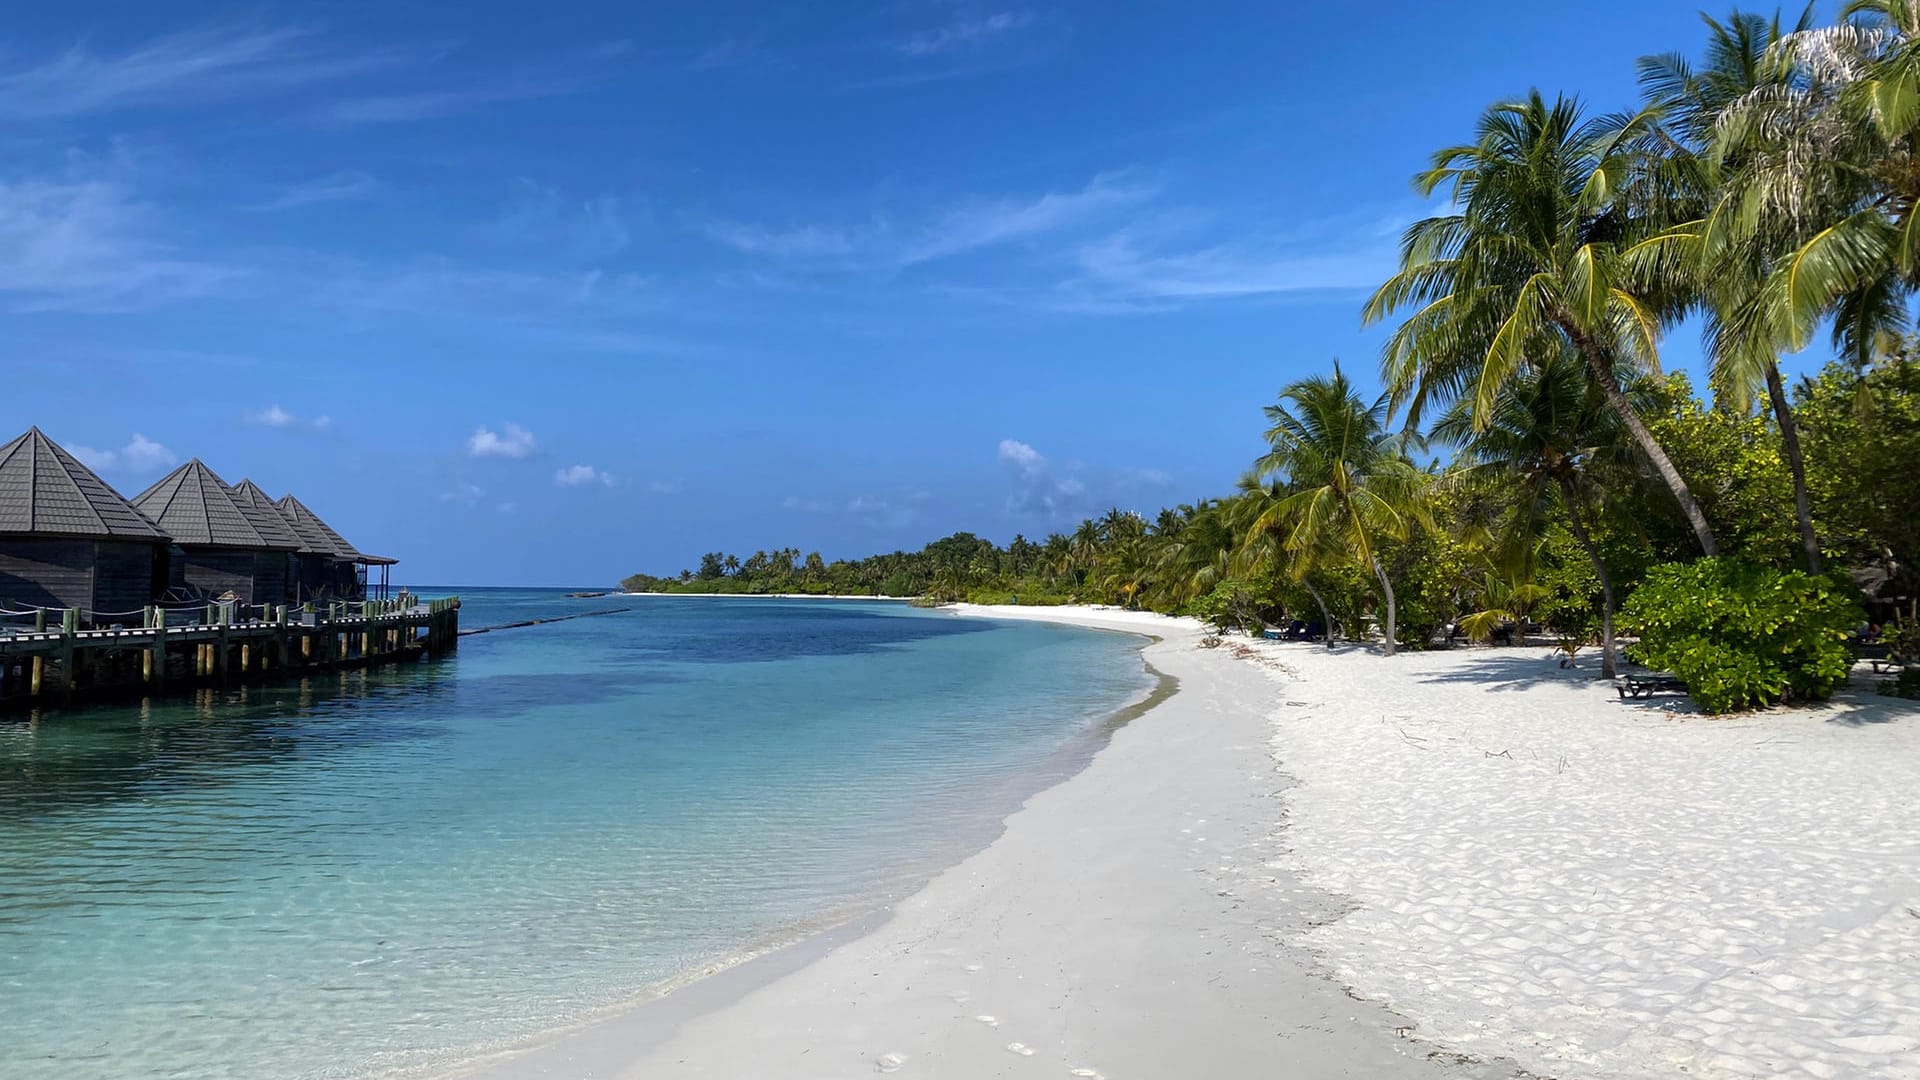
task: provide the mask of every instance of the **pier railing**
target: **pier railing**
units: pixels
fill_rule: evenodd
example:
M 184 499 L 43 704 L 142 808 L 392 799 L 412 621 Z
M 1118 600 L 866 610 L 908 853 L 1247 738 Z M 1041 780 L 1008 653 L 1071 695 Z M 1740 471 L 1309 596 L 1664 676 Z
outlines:
M 0 610 L 0 704 L 130 690 L 159 691 L 173 685 L 256 680 L 315 670 L 433 657 L 454 650 L 458 639 L 459 598 L 427 600 L 405 594 L 386 600 L 316 602 L 299 605 L 244 605 L 228 601 L 184 606 L 153 605 L 126 613 L 99 613 L 76 608 Z

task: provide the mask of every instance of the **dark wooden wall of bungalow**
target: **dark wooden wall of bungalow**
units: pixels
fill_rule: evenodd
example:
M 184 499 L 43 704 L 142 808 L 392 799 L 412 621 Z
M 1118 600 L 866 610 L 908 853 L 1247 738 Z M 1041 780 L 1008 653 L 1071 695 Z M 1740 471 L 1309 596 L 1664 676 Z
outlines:
M 307 554 L 298 557 L 297 584 L 299 601 L 361 599 L 357 575 L 354 564 L 339 562 L 329 556 Z
M 20 607 L 77 608 L 115 615 L 104 622 L 120 621 L 119 613 L 138 611 L 154 599 L 160 548 L 150 543 L 56 539 L 0 540 L 0 606 Z
M 242 604 L 275 604 L 288 602 L 289 596 L 288 563 L 286 552 L 193 547 L 174 549 L 170 585 L 199 597 L 216 598 L 231 592 Z

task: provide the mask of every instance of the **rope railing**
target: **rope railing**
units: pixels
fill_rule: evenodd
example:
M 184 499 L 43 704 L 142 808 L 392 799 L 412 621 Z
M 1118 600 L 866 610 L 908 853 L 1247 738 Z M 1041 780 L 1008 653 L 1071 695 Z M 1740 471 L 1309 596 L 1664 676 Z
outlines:
M 422 604 L 422 599 L 403 589 L 395 598 L 384 600 L 344 601 L 310 601 L 303 604 L 243 604 L 236 601 L 161 601 L 149 606 L 123 611 L 98 611 L 90 609 L 31 605 L 20 608 L 0 606 L 0 627 L 17 633 L 21 624 L 31 624 L 31 632 L 61 633 L 87 626 L 96 628 L 138 620 L 138 629 L 232 625 L 253 625 L 308 622 L 308 618 L 328 620 L 372 619 L 409 614 Z M 446 611 L 447 600 L 426 601 L 428 614 Z

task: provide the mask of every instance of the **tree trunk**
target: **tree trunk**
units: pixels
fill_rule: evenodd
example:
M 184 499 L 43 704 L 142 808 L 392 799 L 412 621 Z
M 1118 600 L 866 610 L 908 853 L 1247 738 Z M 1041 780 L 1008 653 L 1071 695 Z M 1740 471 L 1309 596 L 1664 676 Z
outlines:
M 1613 627 L 1614 599 L 1609 576 L 1600 553 L 1586 529 L 1577 507 L 1576 495 L 1571 480 L 1564 476 L 1560 478 L 1561 488 L 1568 515 L 1571 531 L 1589 556 L 1601 585 L 1603 597 L 1602 656 L 1602 677 L 1611 680 L 1617 676 L 1616 648 Z
M 1563 326 L 1575 342 L 1610 406 L 1626 426 L 1639 446 L 1671 491 L 1695 534 L 1704 554 L 1710 557 L 1718 554 L 1717 542 L 1700 506 L 1671 460 L 1649 430 L 1620 387 L 1611 363 L 1590 337 Z
M 1303 579 L 1301 583 L 1315 600 L 1323 614 L 1324 626 L 1323 634 L 1326 648 L 1331 652 L 1334 646 L 1335 627 L 1326 603 L 1320 593 L 1308 582 Z
M 1776 363 L 1768 363 L 1766 370 L 1769 397 L 1781 434 L 1783 449 L 1793 480 L 1797 521 L 1810 572 L 1817 575 L 1823 572 L 1823 562 L 1819 542 L 1813 526 L 1803 458 L 1796 422 Z
M 1389 579 L 1375 556 L 1370 560 L 1373 570 L 1382 586 L 1386 608 L 1385 635 L 1385 654 L 1392 657 L 1397 651 L 1396 628 L 1396 601 Z

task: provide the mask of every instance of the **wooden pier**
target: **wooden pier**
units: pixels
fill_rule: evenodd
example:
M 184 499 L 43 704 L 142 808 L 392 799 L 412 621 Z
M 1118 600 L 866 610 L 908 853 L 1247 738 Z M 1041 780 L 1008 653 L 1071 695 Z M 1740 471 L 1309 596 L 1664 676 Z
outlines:
M 457 648 L 459 599 L 420 600 L 403 595 L 400 599 L 242 609 L 232 603 L 185 611 L 151 606 L 130 616 L 138 624 L 85 629 L 85 614 L 77 609 L 37 611 L 30 626 L 0 626 L 0 708 L 56 704 L 126 694 L 157 694 L 209 685 L 240 685 L 330 670 L 418 660 L 448 654 Z

